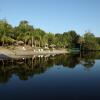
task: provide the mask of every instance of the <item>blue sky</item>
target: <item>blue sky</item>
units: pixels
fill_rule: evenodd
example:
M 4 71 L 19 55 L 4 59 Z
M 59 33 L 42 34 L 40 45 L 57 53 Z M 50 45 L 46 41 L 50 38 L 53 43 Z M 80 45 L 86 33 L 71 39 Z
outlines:
M 62 33 L 69 30 L 75 30 L 78 34 L 82 35 L 86 32 L 84 31 L 88 31 L 88 30 L 92 32 L 97 36 L 100 36 L 100 0 L 0 0 L 0 19 L 5 18 L 9 21 L 8 22 L 14 26 L 18 25 L 21 20 L 26 20 L 32 25 L 36 28 L 41 28 L 47 32 L 60 33 Z

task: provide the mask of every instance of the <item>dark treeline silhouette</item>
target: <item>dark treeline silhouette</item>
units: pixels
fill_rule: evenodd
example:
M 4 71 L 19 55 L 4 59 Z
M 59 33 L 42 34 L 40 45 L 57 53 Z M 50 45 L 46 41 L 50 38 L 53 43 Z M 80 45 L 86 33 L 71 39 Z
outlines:
M 78 54 L 67 54 L 59 55 L 51 56 L 53 55 L 46 57 L 48 56 L 42 57 L 34 57 L 34 56 L 27 59 L 14 59 L 4 60 L 0 60 L 0 83 L 4 83 L 8 82 L 10 78 L 11 78 L 13 74 L 14 75 L 18 76 L 20 80 L 27 80 L 37 74 L 39 74 L 43 73 L 49 68 L 53 67 L 53 65 L 62 65 L 64 67 L 73 69 L 74 68 L 79 64 L 81 64 L 87 69 L 89 69 L 94 66 L 95 63 L 95 59 L 100 59 L 100 53 L 96 52 L 89 52 L 91 53 L 80 54 L 82 55 Z
M 88 31 L 89 32 L 87 32 L 82 36 L 81 36 L 73 30 L 67 31 L 69 32 L 60 33 L 56 33 L 54 34 L 49 32 L 45 32 L 45 31 L 39 28 L 35 28 L 31 25 L 26 20 L 20 21 L 19 25 L 14 27 L 7 22 L 7 20 L 0 20 L 0 45 L 3 46 L 15 45 L 20 44 L 29 45 L 33 47 L 42 47 L 49 46 L 47 47 L 54 46 L 57 48 L 70 48 L 70 49 L 74 48 L 78 48 L 82 50 L 100 50 L 100 38 L 95 38 L 94 34 Z

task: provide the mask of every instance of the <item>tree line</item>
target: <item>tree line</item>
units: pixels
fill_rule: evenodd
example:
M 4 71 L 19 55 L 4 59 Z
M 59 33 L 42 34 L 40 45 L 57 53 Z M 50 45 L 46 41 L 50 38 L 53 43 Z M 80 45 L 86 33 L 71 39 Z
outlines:
M 63 34 L 59 33 L 56 33 L 54 34 L 50 32 L 46 32 L 43 30 L 39 28 L 35 28 L 31 25 L 30 25 L 28 21 L 24 20 L 20 21 L 19 25 L 14 27 L 10 24 L 6 21 L 8 20 L 0 20 L 0 46 L 6 46 L 13 45 L 19 41 L 21 41 L 25 44 L 23 45 L 29 45 L 33 47 L 45 47 L 47 45 L 49 46 L 47 47 L 54 46 L 57 48 L 67 48 L 71 49 L 74 48 L 78 48 L 82 50 L 99 50 L 100 48 L 100 38 L 98 37 L 94 37 L 96 36 L 92 33 L 88 31 L 89 32 L 87 32 L 82 36 L 81 36 L 73 30 L 71 30 L 67 32 L 61 33 Z

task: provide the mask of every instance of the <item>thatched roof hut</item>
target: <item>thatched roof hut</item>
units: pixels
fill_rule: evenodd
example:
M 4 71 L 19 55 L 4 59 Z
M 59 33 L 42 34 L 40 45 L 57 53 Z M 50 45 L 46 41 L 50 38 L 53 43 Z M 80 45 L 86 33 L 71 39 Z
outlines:
M 23 41 L 17 41 L 16 44 L 21 45 L 25 44 L 24 43 Z
M 55 44 L 51 44 L 50 47 L 53 48 L 57 46 Z

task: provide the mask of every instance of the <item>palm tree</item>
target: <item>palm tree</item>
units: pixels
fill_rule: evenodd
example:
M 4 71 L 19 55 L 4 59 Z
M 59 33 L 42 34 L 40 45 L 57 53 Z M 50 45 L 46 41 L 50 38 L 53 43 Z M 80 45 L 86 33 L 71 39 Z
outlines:
M 0 20 L 0 34 L 2 45 L 3 47 L 6 41 L 7 44 L 8 40 L 7 42 L 8 39 L 6 38 L 11 38 L 12 30 L 12 26 L 9 24 L 8 23 L 6 20 Z

